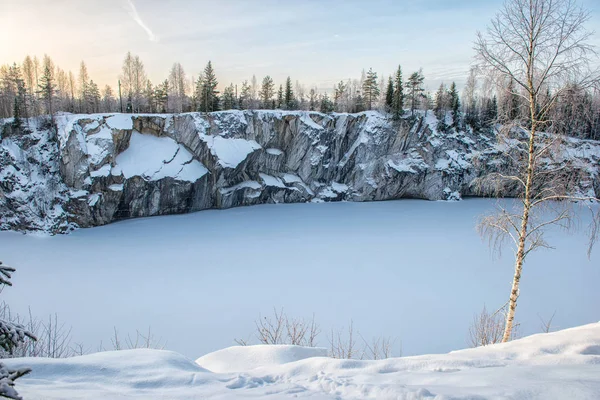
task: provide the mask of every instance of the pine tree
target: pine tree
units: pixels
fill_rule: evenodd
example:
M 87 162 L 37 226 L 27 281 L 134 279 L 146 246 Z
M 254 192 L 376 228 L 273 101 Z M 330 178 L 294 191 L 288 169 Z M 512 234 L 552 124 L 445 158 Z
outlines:
M 398 66 L 398 69 L 396 73 L 395 80 L 393 100 L 392 106 L 393 110 L 394 118 L 398 119 L 402 116 L 403 112 L 404 103 L 403 82 L 401 66 Z
M 420 69 L 418 72 L 414 72 L 409 78 L 407 82 L 408 90 L 408 94 L 410 99 L 411 105 L 411 115 L 414 115 L 414 110 L 416 109 L 419 98 L 423 95 L 424 90 L 423 86 L 424 78 Z
M 285 107 L 288 110 L 292 110 L 296 108 L 295 105 L 294 93 L 292 89 L 292 82 L 290 77 L 288 76 L 286 80 L 284 99 L 283 99 Z
M 391 75 L 388 80 L 385 103 L 386 107 L 386 111 L 391 111 L 393 107 L 394 89 L 393 81 Z
M 364 98 L 365 98 L 368 109 L 369 111 L 372 107 L 372 103 L 377 100 L 380 93 L 377 81 L 377 73 L 370 68 L 366 75 L 365 79 L 362 86 Z
M 200 92 L 199 95 L 200 111 L 207 112 L 217 111 L 219 108 L 219 96 L 218 98 L 219 91 L 216 89 L 218 84 L 212 65 L 210 60 L 204 70 L 203 75 L 199 79 Z
M 272 99 L 274 95 L 274 85 L 273 81 L 271 77 L 267 75 L 263 80 L 262 83 L 261 89 L 259 93 L 260 98 L 262 103 L 262 107 L 266 109 L 274 108 L 274 104 L 272 103 Z

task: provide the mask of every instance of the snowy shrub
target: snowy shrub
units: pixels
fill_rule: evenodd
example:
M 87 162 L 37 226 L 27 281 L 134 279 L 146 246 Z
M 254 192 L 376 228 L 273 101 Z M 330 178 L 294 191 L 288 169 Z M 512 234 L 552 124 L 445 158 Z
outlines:
M 9 321 L 0 320 L 0 348 L 7 352 L 11 352 L 16 347 L 23 343 L 28 338 L 35 341 L 36 339 L 34 335 L 26 330 L 22 325 L 13 323 Z M 10 369 L 0 362 L 0 397 L 15 399 L 22 399 L 14 388 L 15 380 L 31 372 L 30 368 Z M 0 261 L 0 284 L 5 285 L 12 286 L 10 279 L 15 269 L 4 265 Z

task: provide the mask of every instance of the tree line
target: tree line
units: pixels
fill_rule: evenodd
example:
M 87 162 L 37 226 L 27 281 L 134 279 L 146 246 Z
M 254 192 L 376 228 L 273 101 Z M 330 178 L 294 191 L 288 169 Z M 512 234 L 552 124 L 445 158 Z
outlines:
M 481 77 L 475 67 L 471 70 L 463 90 L 459 95 L 456 83 L 443 84 L 433 93 L 425 89 L 423 70 L 412 72 L 405 80 L 401 66 L 386 79 L 371 69 L 362 72 L 360 78 L 341 80 L 330 90 L 311 89 L 290 77 L 277 86 L 269 74 L 259 81 L 255 75 L 238 85 L 231 83 L 220 90 L 215 70 L 210 60 L 197 78 L 189 77 L 180 63 L 174 63 L 166 80 L 155 85 L 148 79 L 143 62 L 139 57 L 128 52 L 124 58 L 116 89 L 107 84 L 102 88 L 90 77 L 86 64 L 82 61 L 77 75 L 62 69 L 46 54 L 41 61 L 36 57 L 27 56 L 21 64 L 0 65 L 0 118 L 14 117 L 16 126 L 29 117 L 61 111 L 76 113 L 120 112 L 135 113 L 155 113 L 208 112 L 233 109 L 273 109 L 355 113 L 370 110 L 388 113 L 397 119 L 407 115 L 414 115 L 415 111 L 434 112 L 439 122 L 437 128 L 441 131 L 468 129 L 479 130 L 517 120 L 527 121 L 528 106 L 521 90 L 511 79 L 500 82 Z M 571 136 L 600 140 L 600 95 L 598 91 L 572 85 L 556 99 L 550 112 L 553 131 Z M 543 95 L 552 99 L 553 95 L 548 88 Z

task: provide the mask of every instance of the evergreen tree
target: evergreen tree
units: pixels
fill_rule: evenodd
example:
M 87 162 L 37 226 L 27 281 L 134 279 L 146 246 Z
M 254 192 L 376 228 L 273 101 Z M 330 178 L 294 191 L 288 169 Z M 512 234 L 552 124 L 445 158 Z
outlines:
M 274 95 L 274 85 L 273 81 L 271 77 L 267 75 L 264 79 L 263 78 L 261 89 L 259 93 L 260 98 L 262 103 L 262 107 L 266 109 L 274 108 L 274 103 L 273 105 L 272 99 Z
M 158 112 L 165 113 L 168 101 L 169 83 L 167 79 L 161 84 L 157 85 L 154 92 L 154 98 L 156 105 L 156 109 Z
M 377 81 L 377 73 L 370 68 L 366 75 L 366 77 L 362 86 L 363 94 L 369 111 L 372 107 L 372 103 L 377 100 L 380 93 L 379 88 Z
M 98 87 L 96 83 L 91 79 L 88 85 L 87 84 L 86 101 L 88 104 L 88 110 L 93 113 L 98 112 L 99 110 L 100 96 L 100 92 Z
M 395 85 L 394 90 L 393 101 L 392 106 L 395 119 L 399 119 L 403 113 L 404 102 L 403 83 L 402 73 L 401 66 L 399 66 L 395 77 Z
M 409 78 L 407 82 L 408 95 L 410 99 L 411 105 L 411 115 L 414 115 L 414 111 L 417 106 L 420 96 L 422 96 L 424 89 L 423 87 L 424 77 L 421 70 L 417 71 L 419 72 L 414 72 Z
M 449 91 L 449 95 L 452 113 L 452 120 L 453 118 L 452 126 L 455 130 L 459 130 L 461 125 L 460 120 L 461 122 L 460 113 L 460 101 L 455 82 L 452 82 Z
M 436 129 L 441 132 L 445 132 L 448 130 L 448 126 L 446 122 L 446 117 L 449 105 L 448 92 L 444 83 L 441 83 L 439 89 L 436 91 L 434 103 L 434 113 L 438 121 Z
M 317 92 L 315 88 L 311 88 L 310 92 L 309 93 L 309 109 L 310 111 L 314 111 L 317 109 L 318 103 L 318 97 Z
M 148 107 L 148 111 L 151 113 L 155 113 L 156 111 L 156 107 L 155 90 L 150 80 L 148 78 L 146 85 L 145 92 L 144 94 L 147 100 Z
M 277 104 L 276 108 L 281 109 L 283 105 L 284 101 L 283 92 L 283 87 L 284 86 L 280 85 L 277 96 Z
M 21 345 L 28 339 L 36 341 L 36 337 L 22 326 L 8 321 L 0 320 L 0 347 L 10 355 L 16 347 Z M 22 368 L 16 369 L 8 367 L 0 362 L 0 397 L 18 400 L 22 399 L 14 388 L 15 380 L 31 372 L 31 368 Z M 15 269 L 4 265 L 0 262 L 0 285 L 12 286 L 11 276 Z
M 288 110 L 292 110 L 295 109 L 295 102 L 294 93 L 292 89 L 292 82 L 290 77 L 288 76 L 286 80 L 284 99 L 285 108 Z
M 235 88 L 234 88 L 233 84 L 230 84 L 229 86 L 224 89 L 222 102 L 224 111 L 225 110 L 230 110 L 236 108 Z
M 199 98 L 200 102 L 200 111 L 207 112 L 217 111 L 219 108 L 219 100 L 217 86 L 218 82 L 210 60 L 204 70 L 203 75 L 199 78 L 200 88 Z
M 49 113 L 51 122 L 54 123 L 54 116 L 53 103 L 56 92 L 56 87 L 54 82 L 53 71 L 52 72 L 51 67 L 47 62 L 44 68 L 41 78 L 39 79 L 38 92 L 41 98 L 45 101 L 48 113 Z
M 340 112 L 344 111 L 341 103 L 347 90 L 347 85 L 342 81 L 341 81 L 335 86 L 334 91 L 334 107 L 336 111 Z
M 334 111 L 334 105 L 332 101 L 329 98 L 327 94 L 323 94 L 321 98 L 320 105 L 320 112 L 325 113 L 330 113 Z
M 251 87 L 246 79 L 242 84 L 240 96 L 239 101 L 239 108 L 243 110 L 243 109 L 247 109 L 250 108 L 251 104 Z
M 393 107 L 394 89 L 393 81 L 391 75 L 388 80 L 385 103 L 386 107 L 386 111 L 391 111 Z
M 448 106 L 447 97 L 447 91 L 444 83 L 441 83 L 440 86 L 435 95 L 434 110 L 435 115 L 438 120 L 444 120 L 445 124 L 445 117 Z

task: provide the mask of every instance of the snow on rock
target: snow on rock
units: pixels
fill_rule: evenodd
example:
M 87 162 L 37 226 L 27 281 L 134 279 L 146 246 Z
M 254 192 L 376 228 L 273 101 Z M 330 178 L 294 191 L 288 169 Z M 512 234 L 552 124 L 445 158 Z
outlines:
M 1 188 L 0 209 L 10 222 L 0 223 L 2 229 L 34 230 L 70 226 L 86 227 L 105 224 L 121 219 L 265 203 L 283 203 L 317 201 L 376 201 L 407 197 L 434 200 L 456 200 L 466 196 L 492 196 L 496 192 L 490 189 L 479 192 L 474 181 L 490 173 L 508 168 L 503 150 L 518 151 L 516 138 L 499 143 L 492 130 L 479 132 L 450 130 L 443 133 L 436 131 L 438 121 L 433 113 L 416 111 L 414 117 L 394 121 L 386 115 L 373 111 L 352 114 L 273 110 L 247 110 L 209 113 L 155 114 L 61 114 L 56 117 L 58 130 L 56 138 L 45 128 L 37 128 L 29 135 L 3 135 L 0 156 L 0 178 L 11 183 Z M 569 166 L 579 177 L 576 193 L 600 197 L 600 142 L 568 138 L 559 143 L 563 151 L 554 151 L 540 164 L 549 168 Z M 25 206 L 33 196 L 33 187 L 60 188 L 61 196 L 36 196 L 44 201 L 35 207 L 41 212 L 28 212 Z M 70 197 L 69 192 L 103 193 L 102 201 L 84 202 L 82 196 Z M 503 194 L 508 197 L 518 195 L 518 185 L 508 185 Z M 6 121 L 0 121 L 0 129 L 9 132 L 11 128 Z M 19 219 L 19 213 L 31 214 L 31 218 Z M 33 124 L 43 125 L 41 120 L 30 119 Z M 122 190 L 115 190 L 113 185 L 124 185 Z M 42 165 L 53 165 L 48 171 Z
M 481 399 L 544 399 L 588 400 L 600 398 L 600 322 L 547 334 L 541 334 L 506 343 L 436 355 L 428 355 L 372 361 L 344 360 L 327 358 L 325 349 L 303 348 L 295 346 L 263 346 L 233 347 L 205 355 L 194 362 L 176 353 L 158 350 L 132 350 L 105 352 L 64 359 L 31 358 L 2 360 L 11 368 L 30 367 L 34 371 L 18 381 L 19 392 L 27 399 L 123 399 L 127 398 L 152 399 L 232 399 L 255 398 L 281 399 L 292 398 L 339 399 Z
M 313 357 L 327 357 L 327 349 L 323 348 L 313 348 L 290 345 L 255 345 L 253 346 L 234 346 L 208 354 L 197 359 L 196 363 L 202 367 L 213 372 L 224 373 L 248 371 L 260 367 L 272 367 Z
M 133 122 L 131 114 L 116 114 L 106 118 L 106 123 L 110 128 L 124 130 L 129 130 L 133 129 Z
M 249 154 L 256 150 L 262 148 L 256 141 L 234 138 L 213 137 L 212 142 L 208 141 L 212 153 L 219 159 L 219 164 L 225 167 L 233 168 L 237 167 L 240 163 L 246 159 Z
M 116 157 L 116 165 L 120 170 L 125 178 L 130 178 L 134 176 L 140 176 L 147 180 L 158 180 L 169 177 L 179 180 L 195 182 L 209 171 L 199 161 L 194 159 L 192 154 L 182 146 L 170 138 L 160 137 L 133 132 L 130 139 L 129 148 Z

